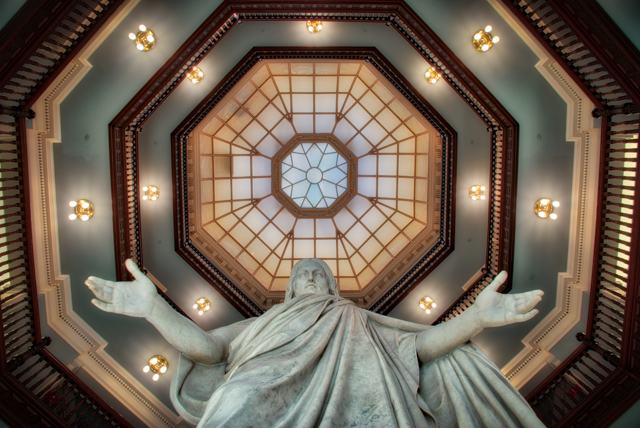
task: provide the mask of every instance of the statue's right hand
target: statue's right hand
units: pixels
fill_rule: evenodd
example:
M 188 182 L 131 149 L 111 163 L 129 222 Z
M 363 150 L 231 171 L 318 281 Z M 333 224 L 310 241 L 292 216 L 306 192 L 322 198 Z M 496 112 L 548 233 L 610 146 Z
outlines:
M 134 281 L 114 282 L 91 276 L 85 282 L 96 298 L 92 299 L 91 303 L 103 311 L 122 314 L 135 317 L 148 317 L 152 311 L 158 296 L 155 285 L 140 271 L 138 267 L 131 259 L 127 259 L 125 263 L 126 268 L 134 276 Z

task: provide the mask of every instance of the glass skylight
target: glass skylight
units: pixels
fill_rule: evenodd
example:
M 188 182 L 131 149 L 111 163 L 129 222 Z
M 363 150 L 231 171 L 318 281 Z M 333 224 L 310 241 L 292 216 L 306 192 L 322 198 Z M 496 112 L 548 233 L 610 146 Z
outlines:
M 302 208 L 327 208 L 339 197 L 344 193 L 347 187 L 347 176 L 348 168 L 347 161 L 336 150 L 331 144 L 325 143 L 302 143 L 296 146 L 293 150 L 282 162 L 281 190 L 297 205 Z
M 412 245 L 426 246 L 435 234 L 438 162 L 438 131 L 384 78 L 365 61 L 319 61 L 313 62 L 268 60 L 261 62 L 210 113 L 194 132 L 198 187 L 198 225 L 215 245 L 218 256 L 230 258 L 268 291 L 284 292 L 292 266 L 302 258 L 318 257 L 327 262 L 338 281 L 341 292 L 361 292 L 391 264 L 407 256 L 404 251 Z

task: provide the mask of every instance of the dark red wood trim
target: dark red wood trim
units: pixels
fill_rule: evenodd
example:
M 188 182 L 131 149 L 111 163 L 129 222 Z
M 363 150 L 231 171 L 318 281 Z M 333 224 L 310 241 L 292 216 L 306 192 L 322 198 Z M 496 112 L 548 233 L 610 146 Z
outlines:
M 501 0 L 504 6 L 512 12 L 512 13 L 535 38 L 538 42 L 553 58 L 564 70 L 578 86 L 582 88 L 583 91 L 596 106 L 602 107 L 603 103 L 595 97 L 594 93 L 588 89 L 583 81 L 579 79 L 574 70 L 569 67 L 559 53 L 554 50 L 543 36 L 544 33 L 535 30 L 531 23 L 520 9 L 512 0 Z
M 0 34 L 0 87 L 4 87 L 7 82 L 14 76 L 16 72 L 59 24 L 63 17 L 67 15 L 76 5 L 76 1 L 62 2 L 58 0 L 29 0 L 5 26 Z
M 32 306 L 31 310 L 34 323 L 34 342 L 38 343 L 42 340 L 39 315 L 38 292 L 36 281 L 35 262 L 33 248 L 33 240 L 31 210 L 28 156 L 28 149 L 26 131 L 26 118 L 17 118 L 19 133 L 18 138 L 20 149 L 20 160 L 19 158 L 21 173 L 19 176 L 22 187 L 22 201 L 24 205 L 24 226 L 23 226 L 26 239 L 25 246 L 25 252 L 28 256 L 28 267 L 29 293 Z
M 600 140 L 600 147 L 598 177 L 598 187 L 597 192 L 598 198 L 596 204 L 596 228 L 594 236 L 591 280 L 587 324 L 585 334 L 588 339 L 592 338 L 593 332 L 594 309 L 596 306 L 596 293 L 598 281 L 598 273 L 600 257 L 599 253 L 601 249 L 600 244 L 603 238 L 601 238 L 604 222 L 606 200 L 603 196 L 606 185 L 606 180 L 605 167 L 607 166 L 606 153 L 608 134 L 607 136 L 610 120 L 608 117 L 601 117 Z
M 12 428 L 23 428 L 44 427 L 59 428 L 68 426 L 68 424 L 59 417 L 50 409 L 39 401 L 34 399 L 33 393 L 10 375 L 3 372 L 0 375 L 0 414 L 3 420 L 9 424 Z
M 639 106 L 640 104 L 640 53 L 635 46 L 619 28 L 601 7 L 596 0 L 545 0 L 550 4 L 581 40 L 606 68 L 616 81 Z
M 57 371 L 61 373 L 69 380 L 87 395 L 91 397 L 92 400 L 121 425 L 126 428 L 133 428 L 133 426 L 91 389 L 74 373 L 45 348 L 40 352 L 45 358 Z

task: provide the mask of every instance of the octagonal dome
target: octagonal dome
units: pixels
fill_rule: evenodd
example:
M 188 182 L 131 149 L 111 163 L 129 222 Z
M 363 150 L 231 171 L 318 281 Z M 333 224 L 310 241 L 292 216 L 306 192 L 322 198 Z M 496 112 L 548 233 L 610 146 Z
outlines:
M 438 241 L 440 231 L 442 143 L 440 131 L 369 62 L 360 60 L 262 60 L 249 69 L 226 94 L 197 119 L 186 138 L 187 177 L 192 184 L 186 194 L 190 243 L 260 307 L 265 309 L 282 300 L 292 266 L 300 259 L 317 257 L 327 262 L 338 281 L 340 294 L 365 307 L 381 295 L 423 255 Z

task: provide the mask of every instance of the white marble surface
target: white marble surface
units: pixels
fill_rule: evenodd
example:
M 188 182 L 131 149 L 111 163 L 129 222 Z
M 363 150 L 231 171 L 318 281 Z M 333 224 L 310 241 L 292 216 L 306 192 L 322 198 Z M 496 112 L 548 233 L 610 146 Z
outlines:
M 282 426 L 417 426 L 421 427 L 440 426 L 542 426 L 528 405 L 484 353 L 468 341 L 485 327 L 495 327 L 528 320 L 538 313 L 534 306 L 543 298 L 540 290 L 504 296 L 495 291 L 507 277 L 503 272 L 481 293 L 472 307 L 451 321 L 434 326 L 409 323 L 359 309 L 351 302 L 338 296 L 336 281 L 327 265 L 319 259 L 305 259 L 294 266 L 287 287 L 285 302 L 275 306 L 260 317 L 207 332 L 172 310 L 156 292 L 155 287 L 129 259 L 126 266 L 135 278 L 133 282 L 113 282 L 91 277 L 85 281 L 96 297 L 91 303 L 104 311 L 147 318 L 182 355 L 171 388 L 172 401 L 181 415 L 199 427 Z

